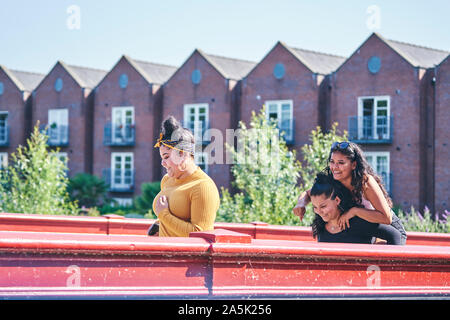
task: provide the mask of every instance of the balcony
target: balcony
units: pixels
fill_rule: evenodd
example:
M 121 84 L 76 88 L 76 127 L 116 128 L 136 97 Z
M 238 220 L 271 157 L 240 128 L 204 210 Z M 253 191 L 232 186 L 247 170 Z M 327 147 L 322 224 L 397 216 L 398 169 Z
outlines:
M 130 193 L 134 193 L 135 181 L 135 170 L 129 169 L 122 169 L 124 170 L 116 169 L 114 170 L 110 168 L 107 168 L 102 170 L 102 176 L 107 185 L 110 192 Z
M 4 126 L 0 126 L 0 147 L 8 147 L 9 145 L 9 125 L 2 125 Z
M 283 121 L 282 121 L 280 127 L 279 125 L 280 135 L 283 133 L 282 137 L 284 138 L 286 144 L 289 145 L 294 145 L 295 143 L 295 119 L 291 119 Z
M 355 143 L 360 144 L 392 144 L 394 127 L 393 116 L 379 116 L 375 117 L 369 116 L 352 116 L 348 118 L 349 140 Z
M 58 147 L 64 147 L 69 145 L 69 127 L 68 125 L 64 125 L 52 124 L 53 125 L 49 125 L 41 126 L 41 132 L 47 135 L 48 139 L 47 143 L 49 146 Z
M 210 125 L 209 121 L 192 121 L 186 122 L 182 122 L 183 127 L 189 129 L 194 135 L 195 141 L 197 145 L 201 144 L 202 145 L 206 145 L 210 143 L 211 139 L 210 134 L 206 131 L 210 129 Z
M 103 144 L 106 146 L 135 146 L 135 125 L 131 124 L 119 125 L 109 122 L 105 124 L 104 131 L 104 135 Z

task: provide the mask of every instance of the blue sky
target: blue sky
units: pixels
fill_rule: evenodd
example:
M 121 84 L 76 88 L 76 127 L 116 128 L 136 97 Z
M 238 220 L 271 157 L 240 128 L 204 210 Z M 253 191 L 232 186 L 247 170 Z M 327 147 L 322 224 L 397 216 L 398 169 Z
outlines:
M 375 30 L 386 38 L 450 51 L 450 0 L 409 1 L 401 0 L 334 0 L 161 0 L 132 0 L 124 1 L 86 0 L 18 0 L 12 1 L 0 0 L 0 63 L 8 68 L 47 73 L 58 59 L 70 64 L 109 70 L 123 54 L 142 60 L 178 66 L 184 62 L 196 47 L 208 53 L 254 61 L 258 61 L 280 40 L 291 46 L 301 48 L 348 56 Z M 67 9 L 73 5 L 79 9 L 79 16 Z M 367 9 L 375 5 L 376 12 Z M 74 26 L 80 29 L 68 27 L 68 23 Z

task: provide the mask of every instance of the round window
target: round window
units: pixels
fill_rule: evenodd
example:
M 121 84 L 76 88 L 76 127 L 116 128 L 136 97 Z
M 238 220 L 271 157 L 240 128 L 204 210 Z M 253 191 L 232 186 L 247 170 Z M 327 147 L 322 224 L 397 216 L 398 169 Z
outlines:
M 381 67 L 381 62 L 380 58 L 376 56 L 372 56 L 368 61 L 368 68 L 371 73 L 374 74 L 378 73 Z
M 278 63 L 274 66 L 273 73 L 273 74 L 276 79 L 282 79 L 284 77 L 285 73 L 285 67 L 282 63 Z

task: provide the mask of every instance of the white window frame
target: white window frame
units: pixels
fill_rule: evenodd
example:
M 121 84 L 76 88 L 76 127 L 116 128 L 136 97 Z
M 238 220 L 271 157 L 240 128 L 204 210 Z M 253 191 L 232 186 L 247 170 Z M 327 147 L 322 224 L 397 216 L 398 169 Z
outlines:
M 208 157 L 208 153 L 206 152 L 195 152 L 194 158 L 195 160 L 196 165 L 200 167 L 203 165 L 205 167 L 201 169 L 208 174 L 208 162 L 209 164 Z M 203 162 L 199 160 L 203 158 Z
M 110 181 L 112 190 L 113 189 L 127 189 L 131 187 L 133 185 L 134 181 L 133 173 L 134 171 L 134 154 L 131 152 L 112 152 L 111 155 L 111 179 Z M 132 175 L 131 179 L 131 183 L 125 183 L 125 158 L 127 157 L 130 156 L 131 158 L 131 173 Z M 117 157 L 121 157 L 120 179 L 120 183 L 115 182 L 116 178 L 115 165 L 116 164 L 115 159 Z
M 293 111 L 294 106 L 293 105 L 293 100 L 267 100 L 266 102 L 265 100 L 266 114 L 267 120 L 271 119 L 270 118 L 269 105 L 273 104 L 277 105 L 277 111 L 278 129 L 282 129 L 281 123 L 282 121 L 282 105 L 285 104 L 289 104 L 290 106 L 289 123 L 291 136 L 284 135 L 285 140 L 293 140 L 294 128 L 293 129 L 294 124 Z
M 48 109 L 48 129 L 49 141 L 55 144 L 66 143 L 68 140 L 69 118 L 69 108 L 58 108 L 56 109 Z M 56 131 L 52 126 L 54 122 L 56 125 Z M 67 131 L 63 130 L 62 127 L 66 125 Z
M 5 169 L 7 168 L 8 164 L 8 153 L 6 152 L 0 152 L 0 170 Z
M 112 120 L 111 127 L 112 143 L 120 143 L 124 141 L 122 140 L 127 140 L 126 135 L 126 126 L 129 125 L 135 126 L 135 110 L 134 106 L 117 106 L 112 108 L 111 112 L 112 112 L 111 118 Z M 132 112 L 131 119 L 131 123 L 127 124 L 126 117 L 127 110 Z M 116 137 L 116 121 L 119 126 L 121 125 L 123 127 L 117 129 L 120 130 L 120 137 Z M 117 112 L 120 112 L 120 117 L 118 120 Z
M 8 124 L 9 112 L 7 111 L 0 111 L 0 115 L 6 115 L 4 123 L 0 122 L 0 130 L 4 132 L 3 133 L 4 138 L 0 140 L 0 144 L 5 144 L 8 140 Z
M 195 120 L 194 121 L 194 128 L 193 132 L 196 143 L 197 144 L 203 140 L 208 141 L 209 137 L 207 135 L 208 130 L 207 129 L 204 136 L 202 136 L 202 129 L 199 125 L 200 119 L 199 120 L 200 114 L 200 109 L 205 107 L 205 125 L 209 124 L 209 104 L 205 103 L 200 103 L 196 104 L 184 104 L 183 116 L 184 126 L 186 127 L 188 123 L 193 122 L 190 120 L 191 110 L 195 110 L 194 113 Z
M 390 152 L 388 151 L 372 151 L 368 152 L 364 152 L 366 159 L 376 174 L 383 178 L 382 173 L 383 172 L 378 172 L 377 163 L 377 158 L 382 157 L 386 157 L 387 161 L 386 181 L 383 180 L 384 185 L 387 191 L 390 192 L 392 191 L 392 186 L 390 186 L 390 176 L 391 172 L 390 167 Z M 371 157 L 371 161 L 370 162 L 369 157 Z
M 363 131 L 364 127 L 363 118 L 363 101 L 369 99 L 373 99 L 374 102 L 373 107 L 372 124 L 372 128 L 371 139 L 377 140 L 384 139 L 388 139 L 392 130 L 390 120 L 391 111 L 390 113 L 391 105 L 390 96 L 363 96 L 358 98 L 358 140 L 364 137 Z M 387 133 L 382 138 L 378 137 L 377 132 L 377 121 L 378 105 L 378 101 L 383 101 L 383 100 L 387 101 Z

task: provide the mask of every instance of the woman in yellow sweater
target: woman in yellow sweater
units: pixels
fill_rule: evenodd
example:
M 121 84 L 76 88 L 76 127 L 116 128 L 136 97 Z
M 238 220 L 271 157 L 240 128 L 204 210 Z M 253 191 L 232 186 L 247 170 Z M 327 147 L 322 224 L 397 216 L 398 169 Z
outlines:
M 171 116 L 162 123 L 162 132 L 155 146 L 159 148 L 162 164 L 167 172 L 161 180 L 161 190 L 155 198 L 153 204 L 153 210 L 159 219 L 159 237 L 188 237 L 190 232 L 199 231 L 213 230 L 217 211 L 220 203 L 219 192 L 213 180 L 194 163 L 195 142 L 193 135 L 188 129 L 183 128 L 177 120 Z

